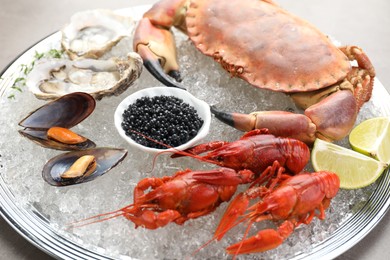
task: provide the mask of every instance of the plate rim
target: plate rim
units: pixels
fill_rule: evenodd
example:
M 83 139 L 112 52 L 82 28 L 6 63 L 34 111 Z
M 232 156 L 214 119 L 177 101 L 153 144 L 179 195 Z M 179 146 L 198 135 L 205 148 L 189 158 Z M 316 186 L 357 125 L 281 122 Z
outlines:
M 86 247 L 76 241 L 68 239 L 51 225 L 49 220 L 42 215 L 39 211 L 35 210 L 33 205 L 29 202 L 23 206 L 15 204 L 15 196 L 9 188 L 0 171 L 0 214 L 3 218 L 14 230 L 39 249 L 53 257 L 68 258 L 81 257 L 79 258 L 108 259 L 115 259 L 104 254 L 105 249 L 95 246 L 95 251 Z M 374 212 L 366 209 L 372 206 L 371 199 L 382 192 L 386 195 L 386 188 L 390 188 L 390 170 L 388 167 L 378 181 L 376 187 L 362 207 L 350 217 L 345 219 L 343 225 L 341 225 L 329 236 L 324 240 L 313 246 L 311 251 L 307 253 L 298 252 L 292 259 L 304 259 L 308 257 L 316 257 L 316 259 L 323 259 L 336 258 L 351 248 L 364 238 L 383 218 L 390 208 L 390 193 L 380 199 L 386 198 L 380 208 Z M 22 59 L 27 57 L 32 52 L 40 45 L 47 41 L 59 36 L 60 30 L 50 34 L 33 44 L 13 59 L 0 73 L 0 77 L 13 71 L 13 67 Z M 343 238 L 337 237 L 338 233 L 342 232 L 346 224 L 353 226 L 357 219 L 361 217 L 363 211 L 371 213 L 372 217 L 359 228 L 352 229 L 354 232 L 344 233 Z M 379 80 L 375 77 L 375 86 L 377 90 L 385 98 L 390 100 L 390 95 Z M 151 5 L 143 5 L 119 10 L 121 12 L 141 10 L 149 7 Z M 2 81 L 0 83 L 0 97 L 4 97 L 4 92 L 8 89 L 7 84 Z M 390 116 L 390 107 L 385 111 L 386 116 Z M 38 231 L 44 231 L 43 235 Z

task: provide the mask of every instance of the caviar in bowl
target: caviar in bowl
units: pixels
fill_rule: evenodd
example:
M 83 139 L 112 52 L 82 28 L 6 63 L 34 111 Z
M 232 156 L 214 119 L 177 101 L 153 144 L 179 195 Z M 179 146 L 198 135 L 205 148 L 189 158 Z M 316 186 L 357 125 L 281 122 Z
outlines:
M 202 139 L 208 134 L 211 120 L 210 106 L 203 101 L 198 99 L 185 90 L 169 87 L 154 87 L 143 89 L 132 94 L 125 98 L 117 107 L 114 117 L 115 125 L 121 137 L 131 145 L 147 152 L 154 153 L 165 151 L 184 150 L 194 145 Z M 158 141 L 159 143 L 152 141 L 151 139 Z M 168 148 L 166 145 L 174 148 Z

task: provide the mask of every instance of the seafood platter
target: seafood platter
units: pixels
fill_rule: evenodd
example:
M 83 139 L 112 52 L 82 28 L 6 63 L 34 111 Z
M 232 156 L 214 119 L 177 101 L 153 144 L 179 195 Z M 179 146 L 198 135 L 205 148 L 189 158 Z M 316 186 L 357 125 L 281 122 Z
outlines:
M 390 115 L 389 95 L 375 75 L 375 70 L 364 50 L 356 46 L 340 46 L 311 25 L 282 9 L 273 1 L 233 0 L 227 5 L 220 0 L 176 1 L 163 0 L 152 6 L 141 6 L 116 11 L 104 10 L 89 10 L 75 14 L 63 28 L 28 49 L 2 72 L 0 84 L 1 127 L 0 162 L 0 214 L 31 242 L 49 254 L 59 258 L 100 259 L 260 259 L 331 259 L 343 253 L 363 238 L 380 220 L 388 209 L 390 201 L 390 177 L 388 168 L 376 182 L 364 188 L 351 190 L 339 189 L 339 179 L 333 172 L 314 172 L 310 162 L 310 150 L 315 139 L 319 138 L 349 148 L 347 137 L 353 127 L 366 119 Z M 253 41 L 251 28 L 259 28 L 256 22 L 243 33 L 239 20 L 256 14 L 274 14 L 273 19 L 258 18 L 263 28 L 284 25 L 277 36 L 269 35 L 269 30 L 258 32 L 267 41 L 257 45 Z M 140 146 L 159 145 L 153 152 L 127 142 L 128 137 L 150 141 Z M 235 23 L 237 27 L 226 35 L 217 23 Z M 304 46 L 304 56 L 295 46 Z M 292 36 L 297 41 L 292 45 L 288 43 Z M 159 126 L 163 119 L 172 119 Z M 167 12 L 172 7 L 178 12 Z M 329 114 L 329 108 L 338 110 Z M 145 125 L 134 123 L 144 120 Z

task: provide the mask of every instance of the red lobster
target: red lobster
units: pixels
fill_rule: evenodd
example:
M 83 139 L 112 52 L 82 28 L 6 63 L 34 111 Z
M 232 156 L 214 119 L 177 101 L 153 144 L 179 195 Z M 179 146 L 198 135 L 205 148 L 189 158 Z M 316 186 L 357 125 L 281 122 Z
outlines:
M 232 245 L 227 248 L 227 253 L 235 255 L 262 252 L 278 247 L 293 231 L 297 226 L 303 223 L 309 224 L 315 216 L 322 220 L 325 218 L 325 210 L 329 207 L 331 199 L 336 196 L 339 189 L 340 182 L 338 176 L 334 173 L 322 171 L 311 173 L 302 173 L 294 176 L 282 175 L 283 181 L 277 184 L 276 188 L 269 189 L 264 186 L 260 186 L 252 187 L 245 192 L 241 193 L 233 200 L 224 214 L 215 233 L 215 239 L 219 240 L 233 227 L 242 222 L 248 222 L 248 228 L 245 233 L 244 238 L 241 242 Z M 245 239 L 252 224 L 263 220 L 283 221 L 280 225 L 277 230 L 271 229 L 260 230 L 256 235 Z M 251 200 L 257 198 L 261 199 L 251 206 L 249 204 Z
M 298 140 L 284 137 L 276 137 L 268 133 L 268 129 L 255 129 L 245 134 L 238 140 L 233 142 L 217 141 L 201 144 L 188 149 L 184 152 L 179 152 L 173 155 L 173 158 L 191 154 L 200 160 L 209 162 L 219 166 L 231 168 L 237 171 L 245 169 L 251 170 L 259 176 L 270 166 L 276 161 L 281 166 L 293 174 L 297 174 L 301 172 L 308 162 L 310 158 L 310 152 L 308 146 L 304 143 Z M 205 155 L 201 156 L 196 156 L 204 152 L 209 152 Z
M 196 146 L 187 151 L 179 152 L 172 157 L 187 155 L 224 167 L 219 169 L 204 171 L 194 171 L 188 170 L 177 172 L 173 177 L 167 176 L 160 178 L 147 178 L 140 181 L 134 189 L 134 203 L 116 211 L 98 215 L 82 221 L 92 220 L 91 223 L 107 220 L 122 215 L 133 222 L 137 226 L 142 226 L 148 229 L 155 229 L 166 225 L 171 222 L 182 224 L 188 219 L 195 218 L 208 214 L 217 208 L 222 202 L 229 201 L 234 194 L 239 184 L 256 183 L 270 182 L 274 178 L 275 169 L 284 166 L 293 174 L 300 172 L 308 162 L 310 155 L 307 145 L 300 141 L 287 138 L 279 138 L 269 134 L 267 129 L 257 129 L 247 133 L 237 141 L 231 142 L 214 142 Z M 197 155 L 208 150 L 214 150 L 203 156 Z M 144 193 L 150 188 L 150 192 Z M 99 220 L 95 219 L 105 217 Z
M 141 180 L 134 189 L 134 203 L 116 211 L 102 214 L 83 220 L 73 223 L 74 228 L 114 218 L 122 215 L 133 222 L 137 227 L 141 226 L 148 229 L 156 229 L 164 226 L 172 222 L 181 225 L 187 220 L 196 218 L 208 214 L 216 209 L 222 202 L 229 201 L 235 193 L 238 185 L 251 182 L 255 179 L 255 174 L 248 170 L 244 170 L 237 173 L 235 170 L 227 168 L 219 168 L 214 170 L 202 171 L 196 171 L 186 170 L 177 172 L 174 176 L 165 176 L 161 178 L 146 178 Z M 220 184 L 213 184 L 216 182 Z

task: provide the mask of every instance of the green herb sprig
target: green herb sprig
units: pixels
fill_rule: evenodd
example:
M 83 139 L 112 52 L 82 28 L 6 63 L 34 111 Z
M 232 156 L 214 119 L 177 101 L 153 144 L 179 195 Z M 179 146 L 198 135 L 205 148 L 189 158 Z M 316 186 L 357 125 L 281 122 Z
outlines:
M 21 77 L 19 77 L 15 79 L 11 88 L 12 89 L 19 92 L 23 92 L 23 89 L 26 85 L 26 79 L 27 75 L 31 72 L 34 67 L 35 63 L 39 60 L 43 58 L 55 58 L 59 59 L 64 57 L 64 50 L 50 49 L 49 51 L 40 53 L 40 52 L 35 51 L 35 53 L 33 59 L 30 64 L 22 64 L 20 65 L 20 69 Z M 15 93 L 11 93 L 8 97 L 10 99 L 15 99 Z

